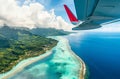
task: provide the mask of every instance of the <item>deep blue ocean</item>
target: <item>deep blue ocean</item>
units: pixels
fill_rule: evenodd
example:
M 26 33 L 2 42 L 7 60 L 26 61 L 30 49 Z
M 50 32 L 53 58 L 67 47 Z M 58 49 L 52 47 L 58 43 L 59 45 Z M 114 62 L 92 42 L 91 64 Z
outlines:
M 94 32 L 92 33 L 85 33 L 84 35 L 78 34 L 71 35 L 67 36 L 67 39 L 69 39 L 70 44 L 73 51 L 79 56 L 80 56 L 85 63 L 88 68 L 89 74 L 89 79 L 120 79 L 120 33 L 108 33 Z

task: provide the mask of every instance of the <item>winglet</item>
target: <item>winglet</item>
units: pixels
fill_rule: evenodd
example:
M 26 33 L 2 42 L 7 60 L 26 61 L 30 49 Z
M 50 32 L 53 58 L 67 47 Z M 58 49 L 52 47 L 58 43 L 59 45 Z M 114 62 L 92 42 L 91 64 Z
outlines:
M 68 5 L 64 5 L 64 7 L 70 20 L 72 24 L 77 24 L 79 22 L 77 18 L 75 16 L 67 6 Z

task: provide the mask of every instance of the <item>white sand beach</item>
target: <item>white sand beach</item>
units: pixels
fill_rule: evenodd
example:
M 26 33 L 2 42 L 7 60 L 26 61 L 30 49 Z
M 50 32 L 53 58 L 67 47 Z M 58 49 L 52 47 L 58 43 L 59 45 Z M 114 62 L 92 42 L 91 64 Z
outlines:
M 17 64 L 11 71 L 1 74 L 0 75 L 0 79 L 7 79 L 12 76 L 18 72 L 20 72 L 22 69 L 28 65 L 30 65 L 30 64 L 43 59 L 44 58 L 50 55 L 51 54 L 52 54 L 51 50 L 49 51 L 48 51 L 45 53 L 37 57 L 34 57 L 26 59 Z
M 55 69 L 56 67 L 56 71 L 59 72 L 63 71 L 67 73 L 62 74 L 61 78 L 60 79 L 84 79 L 84 78 L 86 71 L 86 67 L 84 63 L 81 59 L 80 57 L 79 57 L 71 50 L 68 40 L 62 37 L 58 37 L 60 36 L 56 37 L 53 37 L 54 39 L 59 40 L 59 41 L 56 47 L 53 48 L 53 49 L 49 51 L 48 51 L 44 54 L 37 57 L 34 57 L 26 59 L 22 61 L 18 64 L 10 71 L 3 74 L 0 74 L 0 79 L 6 79 L 10 78 L 10 77 L 15 75 L 17 73 L 21 71 L 27 66 L 33 63 L 41 60 L 51 55 L 52 54 L 53 54 L 53 58 L 50 60 L 48 61 L 51 62 L 53 65 Z M 57 51 L 54 53 L 52 53 L 52 50 L 55 50 Z M 60 65 L 56 65 L 57 62 Z M 67 64 L 64 66 L 63 66 L 63 64 Z M 64 70 L 63 67 L 66 68 Z M 46 62 L 45 60 L 44 62 Z
M 77 65 L 79 63 L 81 65 L 78 73 L 79 73 L 79 79 L 84 79 L 85 78 L 86 70 L 86 66 L 83 60 L 73 52 L 69 44 L 69 41 L 66 39 L 62 37 L 57 36 L 59 37 L 57 37 L 58 40 L 62 40 L 63 44 L 64 43 L 67 50 L 71 55 L 72 57 L 78 60 L 78 61 Z
M 66 42 L 69 52 L 80 61 L 78 62 L 81 63 L 82 67 L 80 67 L 80 74 L 79 79 L 84 79 L 86 72 L 86 66 L 83 60 L 73 52 L 69 44 L 69 41 L 66 39 L 61 37 L 62 40 L 63 38 Z

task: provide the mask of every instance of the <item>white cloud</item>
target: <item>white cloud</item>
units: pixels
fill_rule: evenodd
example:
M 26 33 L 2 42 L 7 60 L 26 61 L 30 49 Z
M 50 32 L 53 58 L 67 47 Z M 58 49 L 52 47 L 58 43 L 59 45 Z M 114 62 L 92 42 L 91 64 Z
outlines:
M 120 22 L 118 21 L 119 22 L 115 22 L 107 24 L 101 24 L 102 27 L 96 29 L 86 30 L 80 31 L 83 32 L 120 32 Z
M 51 27 L 59 29 L 63 29 L 66 30 L 71 29 L 72 25 L 67 23 L 68 22 L 65 22 L 63 18 L 59 16 L 57 16 L 54 14 L 54 10 L 48 11 L 45 10 L 44 6 L 39 3 L 38 3 L 33 0 L 26 0 L 23 6 L 18 6 L 15 0 L 0 0 L 0 26 L 4 26 L 2 25 L 6 24 L 10 26 L 12 26 L 16 27 L 14 26 L 21 27 L 21 26 L 24 27 L 32 28 L 39 27 L 44 27 L 46 28 Z M 30 5 L 25 5 L 28 4 Z
M 120 21 L 116 22 L 115 22 L 107 24 L 102 25 L 101 23 L 101 25 L 102 27 L 98 29 L 98 31 L 105 32 L 120 32 Z
M 24 5 L 29 5 L 29 4 L 37 1 L 34 0 L 25 0 Z

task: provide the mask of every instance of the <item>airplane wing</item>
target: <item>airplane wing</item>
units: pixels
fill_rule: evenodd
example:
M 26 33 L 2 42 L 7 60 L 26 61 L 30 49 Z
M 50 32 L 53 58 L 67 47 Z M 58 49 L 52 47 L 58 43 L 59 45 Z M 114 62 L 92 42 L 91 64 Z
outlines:
M 94 11 L 92 16 L 102 16 L 111 17 L 117 19 L 115 18 L 120 18 L 120 10 L 119 12 L 120 8 L 120 0 L 99 0 L 99 1 L 96 7 L 95 11 Z
M 75 23 L 76 25 L 77 23 L 77 27 L 73 28 L 73 30 L 84 30 L 93 29 L 100 28 L 102 23 L 107 24 L 119 21 L 120 19 L 119 19 L 120 17 L 120 10 L 119 12 L 120 6 L 120 0 L 74 0 L 75 8 L 76 10 L 77 18 L 76 18 L 66 5 L 64 6 L 71 22 L 74 23 L 73 17 L 75 19 L 77 19 Z M 83 23 L 78 23 L 81 21 Z M 118 20 L 116 20 L 117 18 Z
M 97 17 L 100 17 L 100 19 L 98 18 L 99 20 L 102 19 L 102 20 L 105 19 L 111 19 L 115 18 L 113 19 L 120 18 L 120 10 L 119 12 L 120 6 L 120 0 L 74 0 L 75 7 L 78 19 L 79 20 L 85 20 L 89 18 L 90 19 L 91 18 L 92 19 L 96 19 Z
M 76 11 L 77 17 L 79 20 L 85 20 L 92 15 L 99 1 L 100 0 L 74 0 L 75 7 Z

